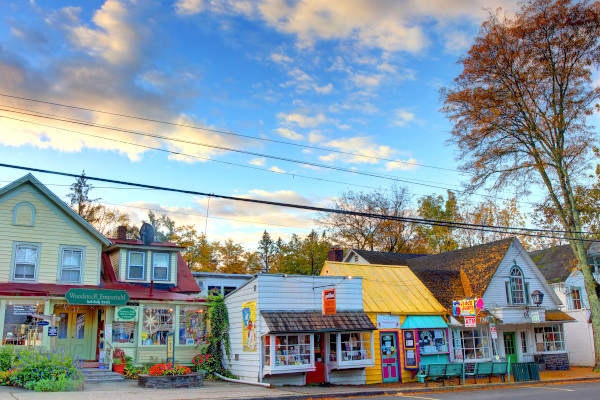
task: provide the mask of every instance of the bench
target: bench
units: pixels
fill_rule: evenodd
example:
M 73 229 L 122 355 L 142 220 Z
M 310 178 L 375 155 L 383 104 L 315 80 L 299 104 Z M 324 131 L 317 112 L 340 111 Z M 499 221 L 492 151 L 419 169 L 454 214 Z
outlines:
M 427 388 L 429 380 L 441 379 L 443 387 L 445 384 L 445 380 L 456 376 L 458 380 L 458 384 L 460 384 L 460 378 L 463 373 L 463 364 L 453 363 L 447 363 L 443 364 L 428 364 L 423 367 L 416 376 L 418 378 L 422 378 L 424 381 Z
M 488 376 L 488 379 L 491 384 L 491 378 L 493 375 L 500 376 L 503 382 L 505 381 L 505 377 L 508 371 L 508 362 L 481 362 L 479 363 L 475 363 L 474 370 L 472 373 L 465 373 L 465 376 L 472 377 L 474 380 L 474 384 L 476 384 L 477 376 Z

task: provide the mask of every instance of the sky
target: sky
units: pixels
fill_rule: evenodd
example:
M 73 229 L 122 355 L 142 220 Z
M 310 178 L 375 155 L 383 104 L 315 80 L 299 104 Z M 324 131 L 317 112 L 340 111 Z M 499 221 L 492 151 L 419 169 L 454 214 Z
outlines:
M 467 52 L 490 9 L 516 10 L 515 2 L 483 0 L 272 0 L 84 1 L 1 1 L 0 32 L 0 163 L 78 174 L 84 169 L 87 175 L 207 193 L 325 207 L 344 191 L 384 191 L 395 182 L 407 186 L 414 198 L 458 188 L 466 176 L 458 172 L 457 149 L 447 142 L 452 125 L 441 112 L 439 89 L 450 84 L 461 71 L 458 59 Z M 275 238 L 288 239 L 292 233 L 304 235 L 315 227 L 314 214 L 285 208 L 252 205 L 200 195 L 185 195 L 95 182 L 91 195 L 142 220 L 149 210 L 170 216 L 178 225 L 193 225 L 212 240 L 231 238 L 252 249 L 265 229 Z M 72 178 L 34 172 L 34 176 L 65 201 Z M 0 187 L 22 176 L 27 172 L 0 167 Z

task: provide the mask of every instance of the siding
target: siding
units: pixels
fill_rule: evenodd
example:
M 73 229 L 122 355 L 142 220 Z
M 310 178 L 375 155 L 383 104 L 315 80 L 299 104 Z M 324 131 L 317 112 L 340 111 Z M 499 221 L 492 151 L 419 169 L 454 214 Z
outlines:
M 114 270 L 116 278 L 119 279 L 119 273 L 120 267 L 119 263 L 120 257 L 120 251 L 115 251 L 110 254 L 110 260 Z
M 592 327 L 588 322 L 588 313 L 587 309 L 569 311 L 568 314 L 578 321 L 571 323 L 567 323 L 563 324 L 565 332 L 566 348 L 569 354 L 569 359 L 571 364 L 577 366 L 594 366 L 594 347 Z
M 208 289 L 209 286 L 226 287 L 239 287 L 252 278 L 234 278 L 204 277 L 200 277 L 196 279 L 201 291 L 200 297 L 207 297 Z
M 344 385 L 355 385 L 361 382 L 365 382 L 365 368 L 360 369 L 340 370 L 335 370 L 330 372 L 329 379 L 329 383 L 333 384 Z
M 4 196 L 0 200 L 0 223 L 2 227 L 0 234 L 0 281 L 6 282 L 10 281 L 10 276 L 13 246 L 14 242 L 29 242 L 41 244 L 41 252 L 39 260 L 38 283 L 57 283 L 59 258 L 59 246 L 64 245 L 85 247 L 84 274 L 83 284 L 90 285 L 95 285 L 99 284 L 98 278 L 101 243 L 94 237 L 86 231 L 74 220 L 33 187 L 29 185 L 25 185 Z M 32 204 L 36 209 L 34 226 L 24 226 L 12 225 L 13 211 L 14 206 L 21 202 L 27 202 Z

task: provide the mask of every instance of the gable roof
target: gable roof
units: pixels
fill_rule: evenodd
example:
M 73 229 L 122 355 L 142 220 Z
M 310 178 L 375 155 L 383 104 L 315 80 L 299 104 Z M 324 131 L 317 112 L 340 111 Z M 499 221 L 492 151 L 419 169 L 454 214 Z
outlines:
M 537 266 L 547 281 L 552 283 L 557 282 L 564 282 L 571 273 L 573 269 L 577 267 L 578 261 L 570 245 L 568 243 L 567 245 L 555 246 L 549 248 L 531 252 L 529 254 L 531 258 Z
M 353 276 L 362 277 L 364 312 L 381 313 L 445 315 L 446 309 L 435 298 L 427 288 L 411 271 L 407 266 L 380 265 L 349 263 L 326 261 L 321 273 L 322 276 Z
M 64 202 L 31 174 L 30 173 L 1 188 L 0 189 L 0 197 L 5 194 L 25 184 L 29 184 L 38 190 L 57 206 L 64 211 L 67 215 L 73 219 L 84 229 L 106 246 L 110 245 L 111 241 L 103 235 L 84 219 L 79 215 Z
M 387 265 L 408 265 L 407 260 L 409 259 L 426 256 L 421 254 L 413 254 L 399 253 L 385 252 L 362 250 L 356 249 L 352 249 L 348 254 L 346 258 L 350 257 L 352 252 L 358 255 L 364 259 L 370 264 Z
M 413 272 L 420 270 L 435 270 L 439 271 L 443 270 L 459 272 L 462 270 L 466 275 L 474 296 L 477 297 L 482 297 L 510 246 L 517 239 L 511 236 L 510 238 L 461 249 L 433 255 L 411 259 L 407 260 L 408 265 Z M 433 293 L 438 286 L 429 288 Z M 420 275 L 424 275 L 423 271 Z M 455 289 L 460 291 L 460 288 Z
M 461 281 L 460 271 L 456 271 L 429 269 L 410 269 L 429 290 L 440 304 L 450 310 L 452 305 L 452 300 L 470 297 L 465 292 L 462 280 Z

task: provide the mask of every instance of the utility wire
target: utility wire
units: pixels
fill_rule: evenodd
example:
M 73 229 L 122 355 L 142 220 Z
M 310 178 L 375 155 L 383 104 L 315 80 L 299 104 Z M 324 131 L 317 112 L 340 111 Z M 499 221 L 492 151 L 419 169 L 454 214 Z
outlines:
M 308 211 L 358 216 L 400 222 L 404 222 L 459 229 L 472 230 L 499 233 L 507 233 L 524 236 L 564 240 L 565 237 L 535 234 L 531 232 L 541 232 L 575 234 L 597 235 L 600 233 L 592 232 L 574 232 L 555 230 L 512 227 L 505 227 L 486 225 L 462 223 L 419 218 L 391 216 L 354 211 L 311 206 L 238 197 L 229 196 L 183 189 L 179 189 L 139 183 L 89 176 L 85 175 L 87 179 L 103 182 L 147 188 L 164 191 L 171 192 L 205 196 L 235 201 L 239 201 L 249 203 L 299 209 Z M 0 167 L 31 171 L 77 178 L 82 175 L 43 169 L 20 166 L 10 164 L 0 163 Z M 592 239 L 581 239 L 584 241 L 596 241 Z

